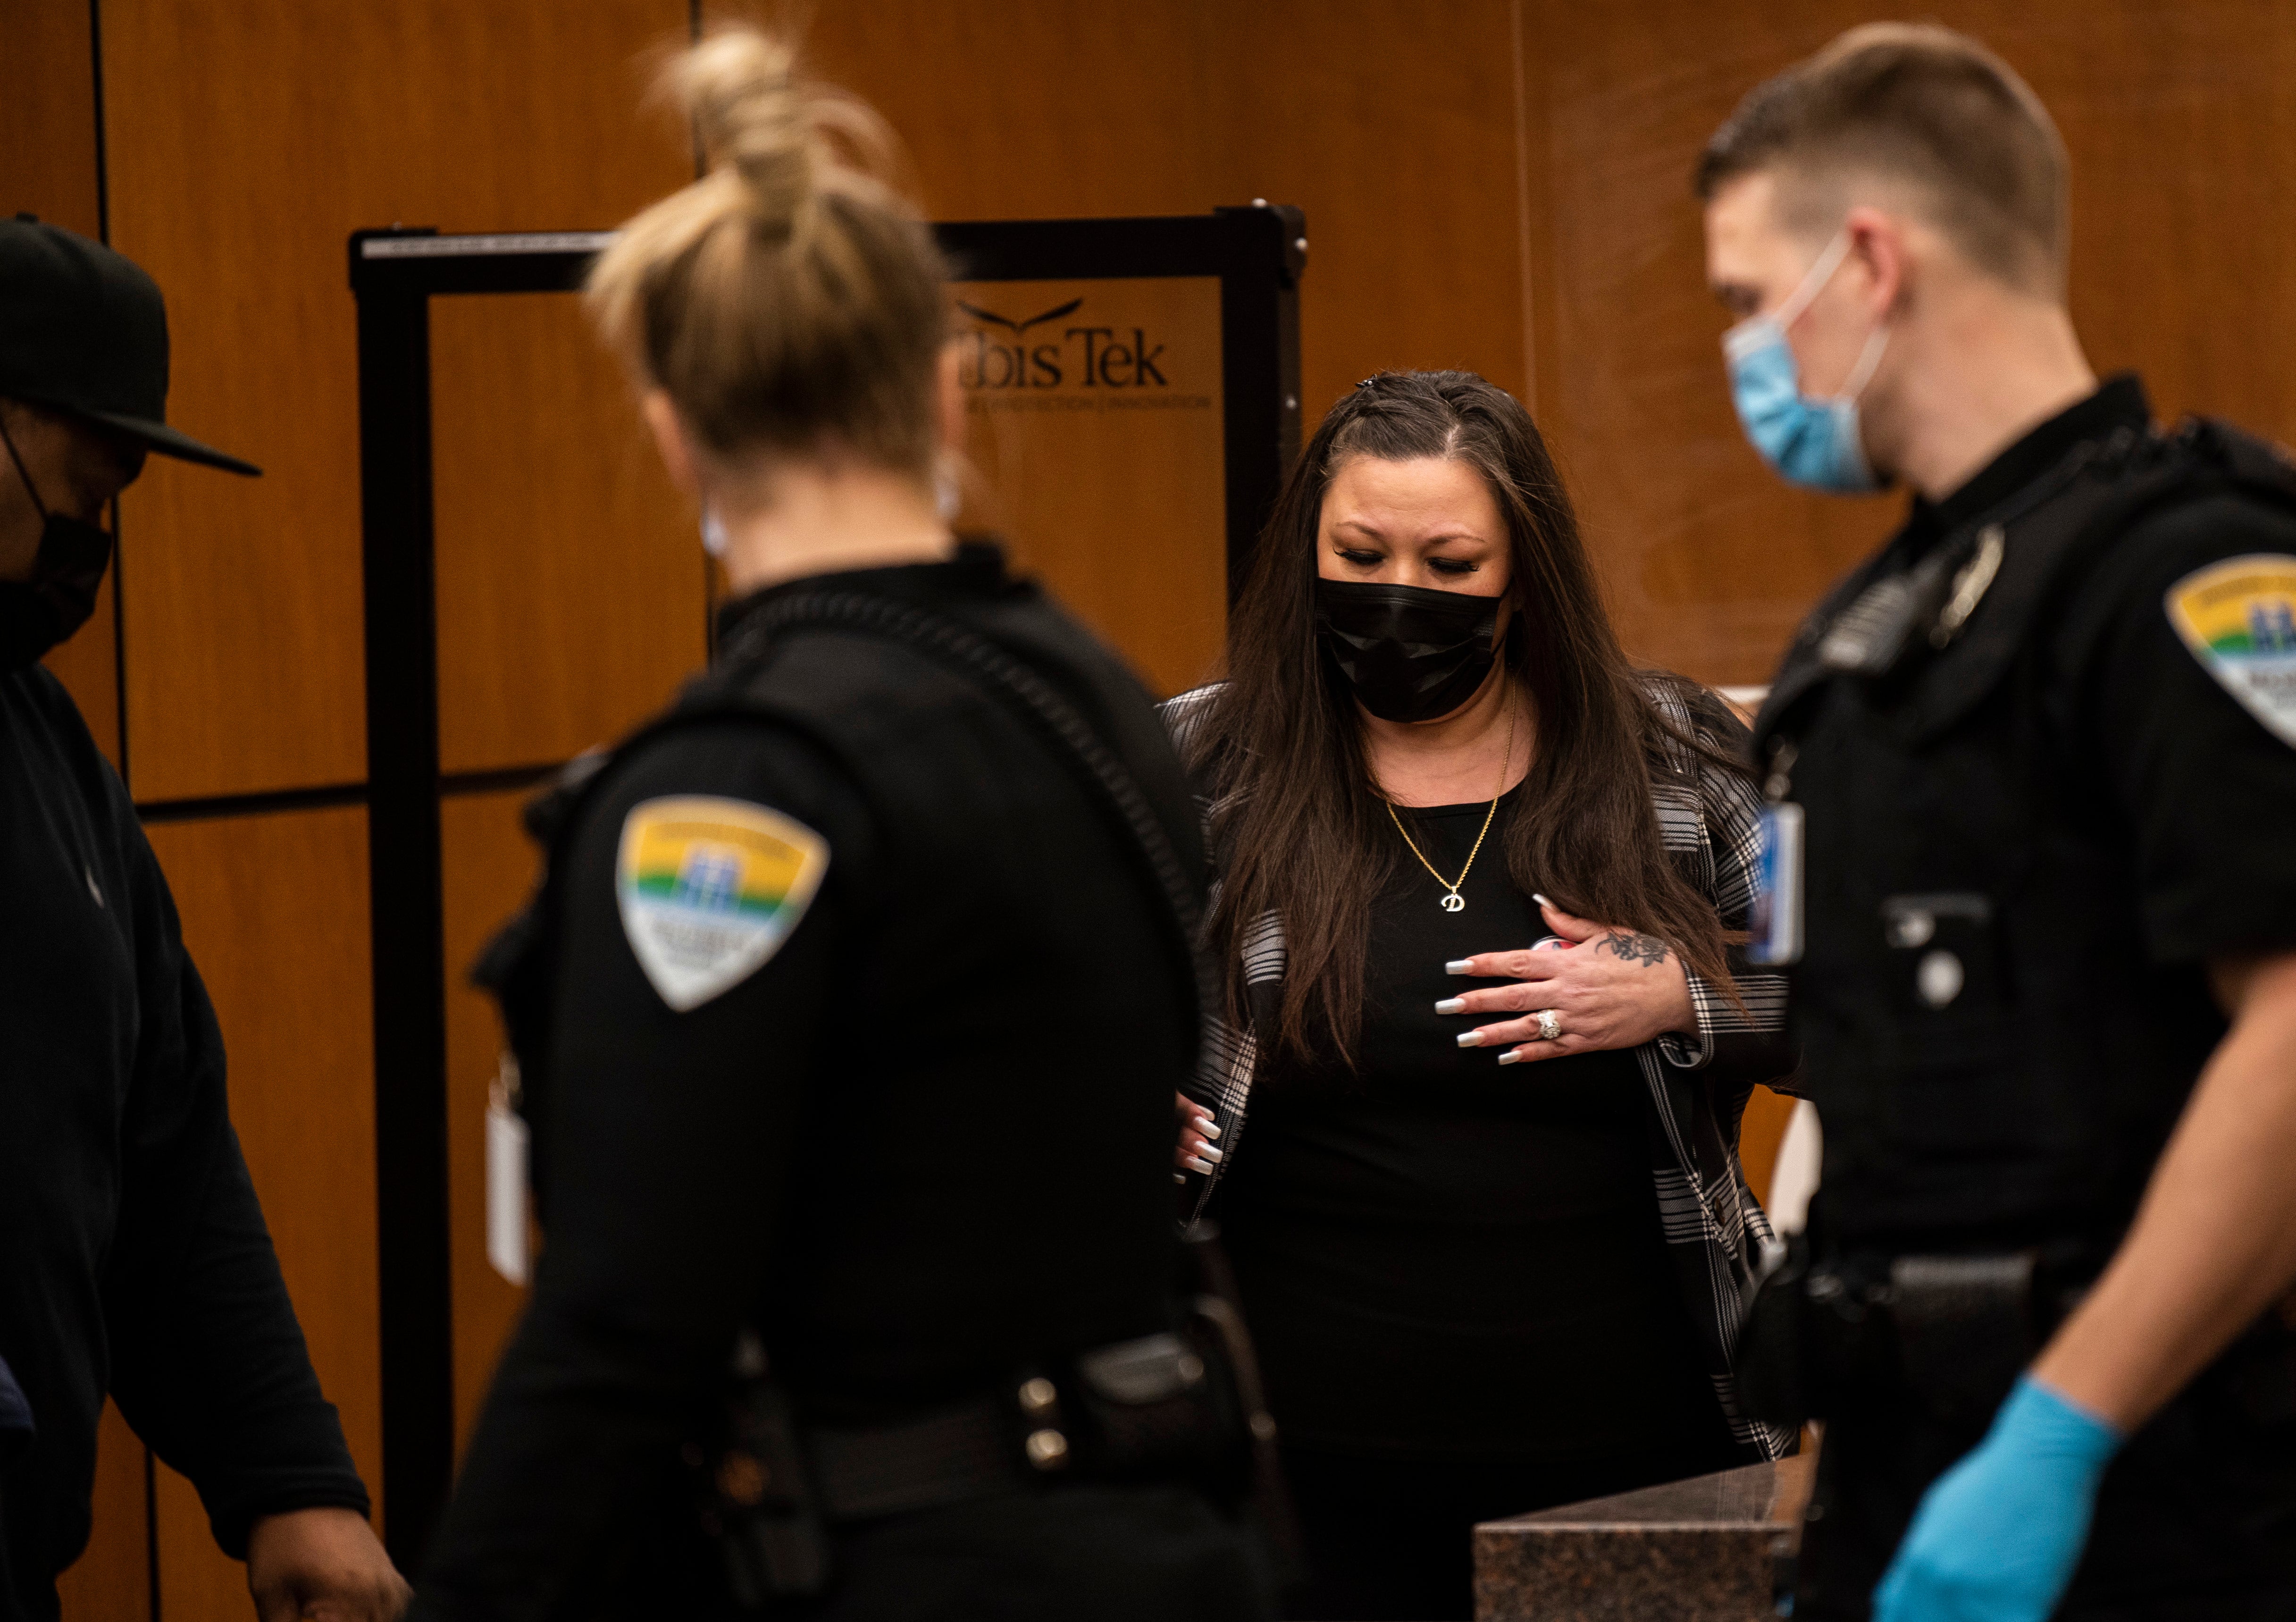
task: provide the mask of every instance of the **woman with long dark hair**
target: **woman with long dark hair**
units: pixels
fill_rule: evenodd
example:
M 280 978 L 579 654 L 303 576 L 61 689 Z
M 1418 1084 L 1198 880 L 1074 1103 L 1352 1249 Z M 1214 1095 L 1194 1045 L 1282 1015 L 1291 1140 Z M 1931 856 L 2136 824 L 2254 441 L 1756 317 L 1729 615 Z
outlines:
M 1313 1575 L 1294 1614 L 1326 1618 L 1468 1616 L 1472 1523 L 1778 1455 L 1788 1443 L 1737 1412 L 1727 1356 L 1751 1255 L 1768 1235 L 1734 1149 L 1750 1088 L 1789 1070 L 1779 981 L 1742 972 L 1728 943 L 1746 921 L 1759 799 L 1735 752 L 1743 729 L 1719 700 L 1686 679 L 1632 668 L 1615 637 L 1557 471 L 1521 405 L 1477 375 L 1451 372 L 1377 375 L 1333 406 L 1280 498 L 1229 627 L 1226 680 L 1172 700 L 1167 713 L 1206 805 L 1220 884 L 1208 933 L 1228 979 L 1228 1030 L 1181 1116 L 1180 1164 L 1228 1239 L 1300 1508 Z

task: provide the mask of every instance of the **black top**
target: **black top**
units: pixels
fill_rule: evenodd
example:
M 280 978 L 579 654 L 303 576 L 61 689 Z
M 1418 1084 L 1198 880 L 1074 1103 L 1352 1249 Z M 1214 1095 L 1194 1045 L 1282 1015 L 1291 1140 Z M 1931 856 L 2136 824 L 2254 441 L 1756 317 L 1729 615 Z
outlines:
M 535 1129 L 546 1159 L 543 1249 L 531 1305 L 496 1378 L 426 1577 L 419 1613 L 496 1618 L 603 1613 L 599 1587 L 632 1565 L 644 1521 L 693 1520 L 678 1454 L 702 1433 L 740 1325 L 755 1324 L 808 1418 L 839 1424 L 889 1422 L 983 1394 L 1029 1364 L 1166 1328 L 1177 1247 L 1171 1214 L 1172 1097 L 1196 1054 L 1194 988 L 1168 908 L 1124 836 L 1048 741 L 970 678 L 883 636 L 813 629 L 786 634 L 762 670 L 720 670 L 696 685 L 672 724 L 646 733 L 608 765 L 554 847 L 561 903 L 550 1098 Z M 1201 835 L 1184 780 L 1146 694 L 1103 647 L 980 547 L 950 562 L 805 579 L 734 606 L 720 645 L 735 644 L 759 608 L 792 593 L 849 590 L 916 603 L 986 635 L 1068 695 L 1146 790 L 1190 873 L 1202 870 Z M 763 960 L 681 1012 L 632 944 L 670 881 L 754 892 L 755 881 L 701 873 L 709 846 L 668 827 L 660 802 L 701 797 L 676 813 L 693 827 L 767 820 L 826 856 L 825 875 L 808 906 L 783 897 L 784 935 Z M 641 831 L 636 872 L 617 869 L 629 831 Z
M 237 1557 L 256 1516 L 308 1506 L 367 1507 L 333 1409 L 321 1396 L 226 1110 L 224 1046 L 206 993 L 184 946 L 168 887 L 127 794 L 59 683 L 38 667 L 0 675 L 0 889 L 5 899 L 0 948 L 0 1354 L 27 1397 L 37 1435 L 0 1434 L 0 1509 L 10 1581 L 0 1586 L 0 1618 L 54 1616 L 53 1577 L 80 1554 L 88 1533 L 97 1423 L 107 1390 L 144 1439 L 198 1487 L 222 1547 Z
M 1274 1069 L 1255 1088 L 1248 1139 L 1216 1202 L 1255 1335 L 1274 1413 L 1287 1441 L 1379 1456 L 1553 1462 L 1723 1445 L 1724 1434 L 1661 1235 L 1649 1155 L 1644 1079 L 1630 1051 L 1499 1067 L 1499 1051 L 1458 1048 L 1457 1034 L 1502 1016 L 1438 1016 L 1433 1004 L 1486 981 L 1449 978 L 1443 964 L 1472 953 L 1522 947 L 1549 933 L 1533 904 L 1511 883 L 1499 846 L 1517 795 L 1511 791 L 1462 889 L 1463 911 L 1442 910 L 1443 889 L 1410 856 L 1372 908 L 1360 1070 Z M 1406 812 L 1412 837 L 1447 878 L 1458 874 L 1489 807 L 1486 803 Z

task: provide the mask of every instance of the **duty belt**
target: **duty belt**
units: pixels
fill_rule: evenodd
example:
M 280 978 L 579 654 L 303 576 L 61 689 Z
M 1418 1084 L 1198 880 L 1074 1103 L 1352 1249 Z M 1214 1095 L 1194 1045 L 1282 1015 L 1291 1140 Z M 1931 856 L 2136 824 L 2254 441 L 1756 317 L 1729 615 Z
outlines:
M 1846 1401 L 1913 1393 L 1942 1421 L 1983 1421 L 1996 1408 L 2047 1338 L 2079 1302 L 2092 1271 L 2051 1264 L 2039 1250 L 1968 1255 L 1905 1255 L 1857 1264 L 1812 1262 L 1799 1238 L 1783 1258 L 1766 1272 L 1749 1307 L 1736 1356 L 1742 1393 L 1756 1416 L 1780 1424 L 1821 1418 Z
M 726 1442 L 709 1466 L 702 1521 L 725 1550 L 730 1587 L 739 1603 L 760 1609 L 775 1596 L 819 1593 L 830 1579 L 829 1528 L 1022 1492 L 1062 1480 L 1186 1480 L 1210 1493 L 1241 1498 L 1253 1487 L 1254 1453 L 1274 1438 L 1240 1329 L 1223 1302 L 1199 1297 L 1188 1332 L 1156 1334 L 1084 1352 L 1054 1373 L 1028 1372 L 996 1392 L 906 1421 L 862 1429 L 800 1423 L 788 1392 L 767 1378 L 763 1351 L 750 1336 L 737 1356 Z

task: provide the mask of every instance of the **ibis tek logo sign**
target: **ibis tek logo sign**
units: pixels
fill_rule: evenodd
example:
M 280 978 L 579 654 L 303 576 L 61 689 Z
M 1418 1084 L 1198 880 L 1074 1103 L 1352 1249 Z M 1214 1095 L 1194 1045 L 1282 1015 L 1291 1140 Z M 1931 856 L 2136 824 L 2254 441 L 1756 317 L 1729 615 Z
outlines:
M 961 381 L 968 390 L 990 391 L 1079 389 L 1121 390 L 1168 388 L 1161 357 L 1166 345 L 1152 341 L 1143 327 L 1089 324 L 1090 316 L 1078 315 L 1086 299 L 1079 298 L 1019 320 L 959 299 L 957 307 L 978 324 L 959 334 Z

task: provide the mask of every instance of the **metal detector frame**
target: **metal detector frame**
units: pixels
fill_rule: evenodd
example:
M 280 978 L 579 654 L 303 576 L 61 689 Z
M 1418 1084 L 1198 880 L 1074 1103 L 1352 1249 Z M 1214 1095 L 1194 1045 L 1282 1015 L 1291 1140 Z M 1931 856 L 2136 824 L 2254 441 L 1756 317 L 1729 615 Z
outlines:
M 429 302 L 440 296 L 574 291 L 610 233 L 443 235 L 430 228 L 355 232 L 348 242 L 349 275 L 357 311 L 371 925 L 379 1218 L 382 1469 L 387 1547 L 402 1569 L 416 1569 L 450 1491 L 455 1446 L 441 809 L 445 798 L 537 782 L 548 766 L 446 775 L 439 761 Z M 1231 597 L 1300 441 L 1297 289 L 1308 246 L 1300 211 L 1263 203 L 1186 217 L 937 224 L 934 229 L 961 282 L 1216 277 L 1219 280 L 1227 569 Z

